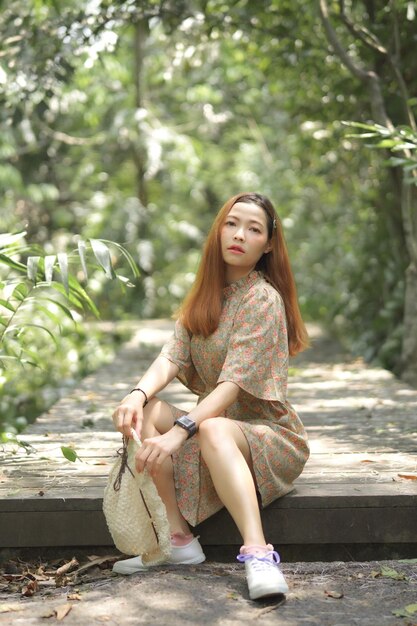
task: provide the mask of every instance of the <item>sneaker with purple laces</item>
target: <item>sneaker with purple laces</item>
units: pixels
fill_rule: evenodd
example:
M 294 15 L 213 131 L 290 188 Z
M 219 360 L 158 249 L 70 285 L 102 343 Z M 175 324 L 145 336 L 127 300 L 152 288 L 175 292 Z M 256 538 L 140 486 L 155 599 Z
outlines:
M 274 550 L 273 545 L 269 544 L 266 546 L 242 546 L 240 553 L 237 557 L 238 561 L 245 563 L 246 576 L 250 599 L 255 600 L 277 595 L 285 595 L 288 591 L 288 586 L 282 573 L 278 566 L 280 559 L 279 554 Z

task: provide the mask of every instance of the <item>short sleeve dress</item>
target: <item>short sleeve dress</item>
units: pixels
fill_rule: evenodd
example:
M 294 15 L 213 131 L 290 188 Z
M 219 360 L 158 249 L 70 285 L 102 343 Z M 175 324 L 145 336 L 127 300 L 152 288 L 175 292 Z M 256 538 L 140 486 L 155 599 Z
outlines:
M 293 482 L 300 474 L 309 456 L 307 436 L 301 421 L 291 404 L 287 401 L 288 343 L 285 310 L 281 295 L 266 280 L 260 272 L 254 271 L 247 276 L 226 287 L 219 327 L 209 337 L 191 336 L 181 323 L 177 321 L 173 337 L 162 348 L 161 355 L 179 366 L 178 379 L 202 400 L 221 382 L 232 381 L 240 387 L 238 399 L 224 411 L 223 416 L 235 420 L 243 431 L 250 447 L 257 488 L 263 507 L 294 489 Z M 190 438 L 173 457 L 177 501 L 182 515 L 193 527 L 221 509 L 223 505 L 218 497 L 207 468 L 201 456 L 197 438 Z M 175 419 L 185 412 L 170 405 Z

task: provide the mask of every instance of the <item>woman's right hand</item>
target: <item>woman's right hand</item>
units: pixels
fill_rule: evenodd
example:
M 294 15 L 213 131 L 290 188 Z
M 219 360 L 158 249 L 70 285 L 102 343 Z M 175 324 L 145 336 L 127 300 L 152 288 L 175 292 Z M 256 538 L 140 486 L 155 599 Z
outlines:
M 135 429 L 140 439 L 141 433 L 143 418 L 143 400 L 141 392 L 136 394 L 130 394 L 125 397 L 113 413 L 112 417 L 115 428 L 125 436 L 130 437 L 130 433 L 131 427 Z

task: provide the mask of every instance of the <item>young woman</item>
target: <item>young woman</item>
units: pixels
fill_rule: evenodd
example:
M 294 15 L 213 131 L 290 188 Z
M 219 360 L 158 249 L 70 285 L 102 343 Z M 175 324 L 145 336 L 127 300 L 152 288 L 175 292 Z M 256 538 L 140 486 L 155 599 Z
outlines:
M 258 494 L 263 507 L 291 491 L 309 456 L 307 439 L 302 423 L 286 397 L 289 355 L 294 355 L 308 346 L 308 338 L 298 307 L 296 289 L 280 222 L 272 204 L 266 197 L 256 193 L 241 193 L 228 200 L 218 213 L 207 239 L 194 285 L 179 312 L 174 335 L 138 383 L 137 387 L 124 398 L 113 414 L 115 428 L 127 436 L 132 424 L 144 443 L 136 457 L 137 470 L 148 469 L 165 504 L 172 535 L 172 554 L 169 562 L 175 564 L 194 564 L 203 562 L 205 557 L 197 538 L 192 535 L 190 529 L 225 506 L 236 524 L 244 542 L 237 559 L 245 564 L 250 599 L 287 593 L 288 587 L 278 566 L 279 555 L 264 537 L 258 501 Z M 156 394 L 176 377 L 200 398 L 196 406 L 189 414 L 158 399 Z M 114 572 L 127 574 L 146 569 L 139 556 L 115 563 Z

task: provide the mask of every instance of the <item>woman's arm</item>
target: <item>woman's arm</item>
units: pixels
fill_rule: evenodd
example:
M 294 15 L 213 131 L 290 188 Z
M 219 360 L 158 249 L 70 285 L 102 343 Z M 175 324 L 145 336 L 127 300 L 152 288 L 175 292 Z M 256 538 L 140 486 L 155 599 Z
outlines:
M 136 466 L 138 471 L 142 471 L 145 465 L 152 475 L 157 474 L 164 460 L 178 450 L 186 440 L 188 435 L 186 431 L 178 425 L 174 425 L 169 431 L 160 436 L 149 438 L 144 440 L 143 445 L 136 456 Z M 221 416 L 227 407 L 231 405 L 236 399 L 239 393 L 239 386 L 232 382 L 226 381 L 221 383 L 187 415 L 196 422 L 197 426 L 206 419 Z
M 145 402 L 145 396 L 150 399 L 169 384 L 179 372 L 179 367 L 163 356 L 158 356 L 138 382 L 135 387 L 142 389 L 145 393 L 139 391 L 135 391 L 125 396 L 113 414 L 113 421 L 116 429 L 124 434 L 129 437 L 131 428 L 133 425 L 140 438 L 143 418 L 143 406 Z
M 237 399 L 240 389 L 238 385 L 229 381 L 225 381 L 216 386 L 214 390 L 201 401 L 188 415 L 188 417 L 196 422 L 197 427 L 207 418 L 222 416 L 225 410 Z
M 179 371 L 179 367 L 174 363 L 162 356 L 158 356 L 141 378 L 136 386 L 144 390 L 149 400 L 160 391 L 163 389 L 175 378 Z

